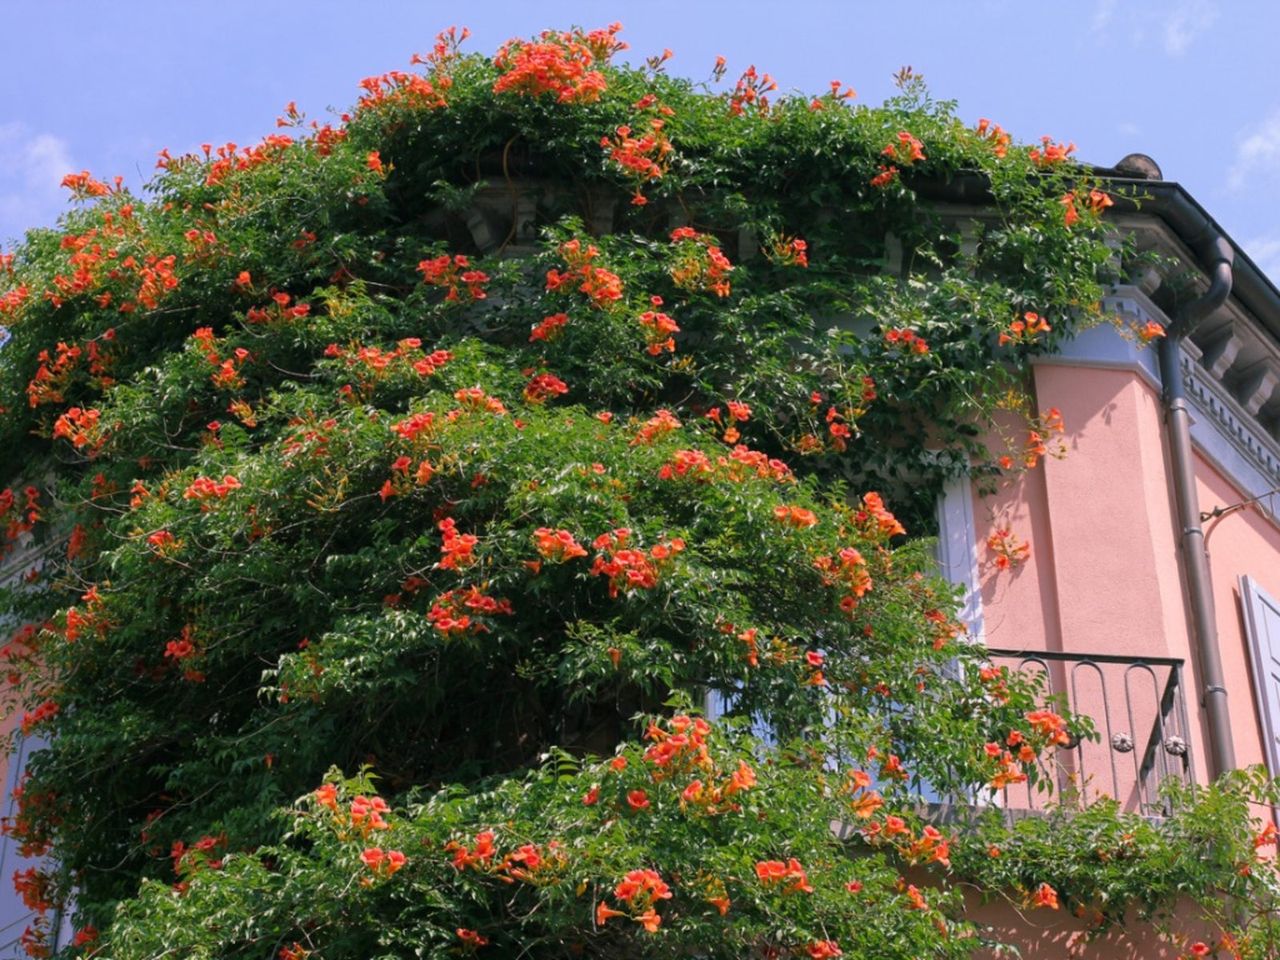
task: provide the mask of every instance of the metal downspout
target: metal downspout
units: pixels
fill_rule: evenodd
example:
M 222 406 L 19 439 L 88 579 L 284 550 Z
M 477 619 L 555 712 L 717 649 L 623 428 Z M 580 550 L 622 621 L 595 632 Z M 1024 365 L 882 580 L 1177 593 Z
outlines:
M 1234 249 L 1219 233 L 1211 236 L 1205 250 L 1212 282 L 1206 294 L 1175 311 L 1171 327 L 1159 342 L 1158 353 L 1171 461 L 1177 522 L 1188 591 L 1191 625 L 1197 651 L 1201 684 L 1201 701 L 1207 715 L 1210 755 L 1208 765 L 1212 779 L 1236 767 L 1228 713 L 1227 690 L 1224 686 L 1209 568 L 1196 493 L 1189 413 L 1180 365 L 1180 341 L 1200 322 L 1225 302 L 1232 289 Z

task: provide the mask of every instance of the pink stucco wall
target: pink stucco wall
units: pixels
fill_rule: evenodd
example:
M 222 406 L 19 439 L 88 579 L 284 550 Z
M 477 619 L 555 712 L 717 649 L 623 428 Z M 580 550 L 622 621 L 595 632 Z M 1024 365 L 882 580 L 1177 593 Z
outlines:
M 1204 719 L 1199 703 L 1200 671 L 1189 635 L 1161 408 L 1157 392 L 1135 371 L 1045 362 L 1035 368 L 1035 394 L 1039 410 L 1058 407 L 1066 424 L 1066 457 L 1046 460 L 990 496 L 975 495 L 975 518 L 985 639 L 988 647 L 1178 658 L 1184 661 L 1184 683 L 1196 777 L 1206 778 Z M 1206 526 L 1221 651 L 1238 764 L 1263 762 L 1260 729 L 1236 584 L 1238 575 L 1251 574 L 1269 592 L 1280 597 L 1280 528 L 1256 510 L 1244 510 Z M 1238 502 L 1247 497 L 1200 455 L 1196 467 L 1201 510 Z M 998 570 L 985 543 L 989 533 L 1004 525 L 1032 546 L 1029 560 L 1011 572 Z M 1101 709 L 1098 694 L 1083 675 L 1078 686 L 1078 710 Z M 1154 690 L 1148 679 L 1133 675 L 1131 691 L 1137 703 L 1150 708 Z M 1105 761 L 1107 732 L 1098 716 L 1105 743 L 1082 748 L 1085 760 Z M 1124 728 L 1127 717 L 1113 718 L 1112 728 Z
M 1035 367 L 1035 400 L 1040 411 L 1057 406 L 1065 420 L 1066 457 L 1046 460 L 989 496 L 973 495 L 984 639 L 989 648 L 1179 658 L 1184 661 L 1184 686 L 1196 780 L 1207 779 L 1205 723 L 1199 692 L 1203 684 L 1189 632 L 1162 412 L 1157 391 L 1136 371 L 1050 362 Z M 1238 575 L 1249 574 L 1274 596 L 1280 596 L 1280 527 L 1256 509 L 1245 509 L 1205 525 L 1221 654 L 1237 765 L 1264 763 L 1260 726 L 1237 585 Z M 1129 926 L 1089 943 L 1077 937 L 1083 926 L 1072 917 L 1025 915 L 1007 904 L 974 905 L 973 914 L 1019 944 L 1025 958 L 1175 956 L 1179 953 L 1147 926 Z M 1139 807 L 1134 789 L 1107 790 L 1106 777 L 1090 773 L 1105 768 L 1110 746 L 1102 720 L 1100 693 L 1086 682 L 1077 690 L 1075 708 L 1097 718 L 1103 742 L 1064 753 L 1061 763 L 1069 774 L 1084 763 L 1089 781 L 1085 793 L 1114 792 L 1132 809 Z M 1195 473 L 1201 511 L 1240 502 L 1248 497 L 1198 450 Z M 1029 559 L 1015 570 L 998 571 L 985 541 L 993 530 L 1006 526 L 1032 546 Z M 1058 687 L 1070 677 L 1058 672 Z
M 1011 518 L 1015 532 L 1032 542 L 1029 562 L 1010 574 L 986 565 L 982 585 L 987 641 L 992 646 L 1175 656 L 1186 649 L 1186 632 L 1157 396 L 1141 379 L 1131 372 L 1043 364 L 1035 369 L 1036 402 L 1041 410 L 1058 407 L 1066 425 L 1064 459 L 1049 458 L 992 498 L 979 498 L 975 517 Z M 980 555 L 984 554 L 987 531 L 978 529 Z
M 1247 508 L 1205 523 L 1205 527 L 1221 656 L 1237 766 L 1264 763 L 1262 736 L 1238 589 L 1238 576 L 1249 575 L 1272 597 L 1280 597 L 1280 529 L 1257 508 Z M 1238 503 L 1248 498 L 1204 458 L 1199 456 L 1196 467 L 1198 498 L 1203 511 Z
M 1169 960 L 1179 960 L 1187 956 L 1187 952 L 1165 936 L 1151 923 L 1133 921 L 1101 931 L 1093 930 L 1086 921 L 1064 911 L 1026 910 L 1003 901 L 981 904 L 975 898 L 967 914 L 968 918 L 990 929 L 989 935 L 1000 942 L 1016 944 L 1023 960 Z M 1214 943 L 1219 939 L 1214 930 L 1191 919 L 1200 915 L 1195 905 L 1188 901 L 1179 905 L 1179 933 L 1188 943 L 1197 940 Z M 999 954 L 992 952 L 981 955 L 995 959 Z

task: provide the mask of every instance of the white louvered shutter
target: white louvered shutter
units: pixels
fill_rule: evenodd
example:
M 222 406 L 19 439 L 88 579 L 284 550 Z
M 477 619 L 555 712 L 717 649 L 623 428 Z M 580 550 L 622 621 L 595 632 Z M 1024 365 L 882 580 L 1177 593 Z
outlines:
M 1272 776 L 1280 776 L 1280 604 L 1266 593 L 1251 577 L 1243 576 L 1239 579 L 1240 595 L 1244 612 L 1253 672 L 1255 699 L 1262 726 L 1265 756 Z

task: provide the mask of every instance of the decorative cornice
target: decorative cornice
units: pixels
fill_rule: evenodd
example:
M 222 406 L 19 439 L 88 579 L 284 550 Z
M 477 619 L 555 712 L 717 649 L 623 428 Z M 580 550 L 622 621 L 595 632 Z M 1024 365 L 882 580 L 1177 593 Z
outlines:
M 1248 409 L 1222 375 L 1230 373 L 1238 352 L 1230 325 L 1216 335 L 1204 351 L 1189 339 L 1181 342 L 1180 369 L 1189 402 L 1193 411 L 1192 438 L 1198 450 L 1247 497 L 1263 497 L 1258 506 L 1272 521 L 1280 524 L 1280 494 L 1268 499 L 1266 495 L 1280 486 L 1280 443 Z M 1102 325 L 1089 329 L 1066 344 L 1060 354 L 1039 359 L 1036 363 L 1073 365 L 1131 370 L 1158 391 L 1161 385 L 1154 353 L 1109 325 Z M 1118 287 L 1103 303 L 1103 310 L 1138 328 L 1152 320 L 1168 328 L 1171 319 L 1136 286 Z M 1232 376 L 1237 389 L 1246 389 L 1246 402 L 1253 401 L 1259 409 L 1266 401 L 1256 402 L 1264 391 L 1268 399 L 1277 385 L 1273 383 L 1269 364 L 1256 364 L 1248 369 L 1249 377 Z
M 1260 423 L 1233 398 L 1225 386 L 1194 360 L 1190 353 L 1184 350 L 1180 358 L 1181 372 L 1188 399 L 1216 434 L 1227 442 L 1235 453 L 1261 477 L 1251 477 L 1237 465 L 1232 463 L 1206 438 L 1199 422 L 1193 425 L 1193 439 L 1249 496 L 1260 496 L 1280 486 L 1280 447 Z M 1261 505 L 1275 518 L 1276 510 L 1264 500 Z

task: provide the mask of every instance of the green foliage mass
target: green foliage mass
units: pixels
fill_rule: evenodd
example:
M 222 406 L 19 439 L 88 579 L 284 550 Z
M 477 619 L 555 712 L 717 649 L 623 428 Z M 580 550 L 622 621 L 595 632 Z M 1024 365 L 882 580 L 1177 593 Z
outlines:
M 1179 860 L 1154 884 L 1092 868 L 1067 831 L 989 821 L 957 838 L 925 822 L 916 790 L 967 804 L 1010 773 L 1036 781 L 1058 738 L 1090 735 L 1084 718 L 1035 720 L 1041 693 L 1029 679 L 990 672 L 954 620 L 955 592 L 933 574 L 928 541 L 906 539 L 892 512 L 923 534 L 942 479 L 962 469 L 990 481 L 1024 446 L 992 451 L 976 440 L 1009 410 L 1039 425 L 1020 390 L 1028 360 L 1091 322 L 1117 262 L 1084 171 L 962 124 L 910 74 L 884 107 L 851 106 L 839 93 L 767 101 L 763 82 L 721 94 L 662 72 L 607 63 L 608 34 L 574 34 L 516 46 L 493 59 L 456 53 L 447 36 L 418 73 L 371 78 L 352 114 L 261 143 L 165 160 L 145 199 L 81 176 L 68 183 L 85 204 L 1 260 L 0 440 L 17 484 L 0 512 L 11 540 L 42 545 L 44 564 L 0 595 L 20 629 L 2 653 L 24 729 L 43 736 L 12 832 L 29 852 L 52 855 L 31 896 L 42 908 L 73 896 L 83 935 L 70 951 L 116 957 L 445 957 L 478 950 L 525 956 L 967 956 L 982 944 L 955 884 L 964 876 L 1028 901 L 1042 883 L 1114 920 L 1132 903 L 1157 911 L 1201 875 Z M 1223 850 L 1223 832 L 1167 835 L 1103 806 L 1083 813 L 1103 832 L 1132 831 L 1144 871 L 1177 844 Z M 1234 839 L 1217 872 L 1237 874 L 1249 808 L 1215 799 Z M 705 730 L 694 706 L 714 691 L 724 716 Z M 1028 311 L 1051 322 L 1043 333 L 1006 335 Z M 990 755 L 1016 731 L 1032 757 Z M 1182 806 L 1203 823 L 1201 799 Z

